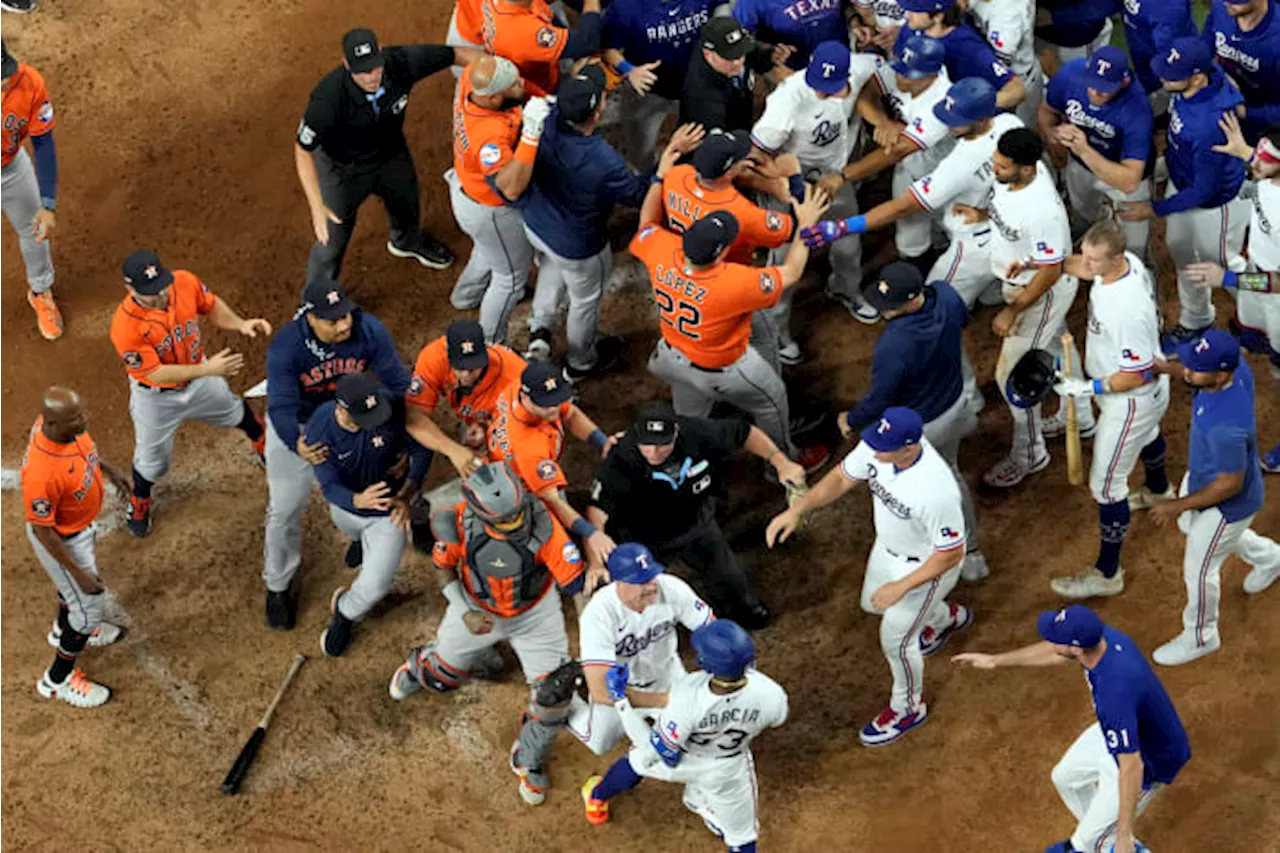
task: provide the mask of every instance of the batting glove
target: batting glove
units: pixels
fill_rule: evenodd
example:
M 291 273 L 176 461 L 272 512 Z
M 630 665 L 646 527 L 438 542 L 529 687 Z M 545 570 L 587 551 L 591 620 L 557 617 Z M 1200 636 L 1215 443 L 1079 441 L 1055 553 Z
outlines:
M 544 125 L 550 111 L 550 105 L 547 98 L 538 96 L 530 98 L 525 104 L 522 111 L 522 136 L 534 140 L 539 139 L 543 131 Z
M 626 698 L 629 679 L 629 668 L 627 664 L 613 664 L 606 674 L 606 685 L 611 699 L 616 702 Z
M 1053 391 L 1058 395 L 1064 397 L 1090 397 L 1094 395 L 1095 390 L 1092 382 L 1078 377 L 1065 376 L 1059 375 L 1053 387 Z
M 866 221 L 864 216 L 858 216 L 839 220 L 825 220 L 802 229 L 801 236 L 811 250 L 825 247 L 850 234 L 859 234 L 865 231 Z

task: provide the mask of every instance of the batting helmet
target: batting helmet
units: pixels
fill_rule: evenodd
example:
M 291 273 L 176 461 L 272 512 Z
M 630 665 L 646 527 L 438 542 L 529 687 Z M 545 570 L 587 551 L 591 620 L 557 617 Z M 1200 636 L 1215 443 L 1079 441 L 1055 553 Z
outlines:
M 1042 402 L 1048 395 L 1056 381 L 1056 358 L 1046 350 L 1033 348 L 1027 351 L 1018 361 L 1010 372 L 1005 385 L 1005 396 L 1012 405 L 1019 408 L 1030 408 Z
M 638 543 L 625 543 L 618 546 L 608 557 L 607 567 L 610 578 L 616 582 L 635 584 L 645 584 L 664 571 L 666 567 L 657 561 L 647 547 Z
M 934 105 L 933 112 L 938 119 L 950 127 L 961 127 L 973 124 L 996 115 L 997 111 L 996 89 L 983 78 L 971 77 L 962 80 L 952 85 L 943 99 Z
M 526 504 L 526 492 L 520 480 L 506 462 L 495 462 L 482 466 L 462 483 L 463 494 L 470 508 L 483 520 L 489 522 L 503 522 L 516 517 Z
M 749 634 L 735 622 L 721 618 L 696 630 L 691 635 L 691 644 L 696 653 L 698 665 L 702 670 L 724 679 L 740 679 L 745 670 L 755 659 L 754 644 Z
M 945 57 L 945 50 L 940 40 L 923 35 L 913 35 L 908 38 L 896 49 L 891 66 L 895 72 L 909 79 L 918 79 L 936 74 L 943 68 Z

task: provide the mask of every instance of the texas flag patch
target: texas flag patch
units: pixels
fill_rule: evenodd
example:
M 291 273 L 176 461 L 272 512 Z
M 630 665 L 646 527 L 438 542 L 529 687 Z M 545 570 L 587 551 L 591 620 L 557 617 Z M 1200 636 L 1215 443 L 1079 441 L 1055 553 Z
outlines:
M 1121 354 L 1123 359 L 1130 362 L 1138 362 L 1142 360 L 1139 355 L 1132 350 L 1127 348 L 1123 349 Z
M 674 721 L 666 723 L 666 733 L 668 738 L 673 741 L 679 741 L 678 728 L 678 724 Z

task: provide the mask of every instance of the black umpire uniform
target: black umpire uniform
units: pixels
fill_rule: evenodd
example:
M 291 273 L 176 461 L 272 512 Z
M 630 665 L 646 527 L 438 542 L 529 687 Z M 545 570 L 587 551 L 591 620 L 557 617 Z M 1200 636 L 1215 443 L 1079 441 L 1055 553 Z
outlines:
M 694 50 L 684 82 L 680 103 L 679 124 L 700 123 L 708 131 L 719 129 L 731 132 L 753 126 L 755 105 L 754 74 L 769 72 L 773 67 L 772 46 L 759 43 L 732 17 L 716 16 L 704 25 L 700 33 L 699 47 Z M 705 56 L 708 51 L 727 63 L 744 60 L 741 74 L 727 75 L 713 68 Z
M 714 610 L 753 630 L 766 626 L 773 614 L 757 595 L 749 578 L 734 555 L 716 519 L 717 496 L 723 490 L 723 468 L 728 459 L 743 449 L 752 428 L 748 421 L 736 419 L 708 419 L 677 416 L 669 403 L 647 403 L 639 409 L 636 422 L 600 464 L 590 495 L 590 504 L 608 516 L 603 528 L 617 542 L 644 543 L 661 563 L 678 558 L 703 578 Z M 661 464 L 651 464 L 641 452 L 641 445 L 651 445 L 650 452 L 674 444 L 673 449 Z
M 359 206 L 373 193 L 383 201 L 390 221 L 389 252 L 398 257 L 411 258 L 428 267 L 441 270 L 453 264 L 453 254 L 447 246 L 421 232 L 419 193 L 415 169 L 402 129 L 411 89 L 420 80 L 455 64 L 454 49 L 443 45 L 414 45 L 381 49 L 372 30 L 355 29 L 343 37 L 344 65 L 332 70 L 314 89 L 296 137 L 298 148 L 313 154 L 323 203 L 341 222 L 328 221 L 328 243 L 314 243 L 307 264 L 307 281 L 338 278 L 342 260 L 354 229 Z M 366 92 L 353 78 L 353 74 L 367 74 L 381 67 L 381 82 L 375 92 Z

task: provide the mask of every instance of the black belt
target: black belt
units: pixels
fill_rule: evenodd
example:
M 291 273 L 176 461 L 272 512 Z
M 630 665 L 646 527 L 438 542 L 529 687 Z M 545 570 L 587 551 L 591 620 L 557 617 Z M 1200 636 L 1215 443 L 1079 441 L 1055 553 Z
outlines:
M 913 563 L 918 563 L 922 561 L 920 557 L 908 557 L 897 553 L 886 547 L 885 550 L 890 555 L 900 559 L 904 559 L 908 562 Z
M 137 384 L 145 390 L 153 392 L 161 393 L 177 391 L 185 389 L 187 386 L 187 382 L 181 385 L 170 387 L 164 387 L 156 386 L 145 383 L 139 381 Z
M 691 367 L 701 372 L 712 374 L 719 374 L 724 372 L 725 368 L 721 367 L 717 368 L 707 367 L 702 366 L 695 363 L 682 351 L 675 347 L 664 339 L 662 343 L 682 355 L 688 362 Z

